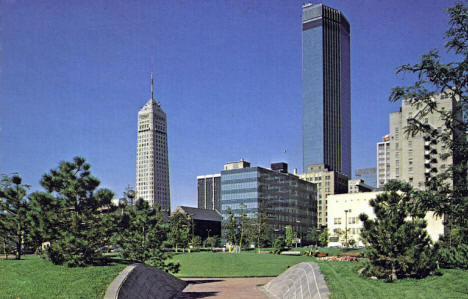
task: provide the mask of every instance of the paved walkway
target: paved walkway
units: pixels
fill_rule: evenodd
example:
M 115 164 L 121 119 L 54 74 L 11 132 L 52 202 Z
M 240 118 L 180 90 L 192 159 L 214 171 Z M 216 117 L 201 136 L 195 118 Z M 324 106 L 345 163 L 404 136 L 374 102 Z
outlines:
M 262 291 L 257 288 L 257 285 L 262 285 L 267 283 L 275 277 L 260 277 L 256 278 L 182 278 L 190 284 L 184 289 L 183 293 L 178 296 L 177 299 L 208 298 L 229 298 L 236 299 L 240 298 L 253 299 L 267 298 Z

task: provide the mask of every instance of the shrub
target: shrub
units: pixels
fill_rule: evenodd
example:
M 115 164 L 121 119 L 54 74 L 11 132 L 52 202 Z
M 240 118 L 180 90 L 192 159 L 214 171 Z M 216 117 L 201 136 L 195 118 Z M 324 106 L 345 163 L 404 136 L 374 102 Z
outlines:
M 437 255 L 440 266 L 444 268 L 453 268 L 468 269 L 468 245 L 462 244 L 457 247 L 442 247 L 437 250 Z

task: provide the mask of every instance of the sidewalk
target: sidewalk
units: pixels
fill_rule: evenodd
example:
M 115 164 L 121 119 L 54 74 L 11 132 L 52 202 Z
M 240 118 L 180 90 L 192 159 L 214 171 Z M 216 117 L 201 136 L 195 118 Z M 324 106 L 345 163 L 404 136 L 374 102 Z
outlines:
M 259 277 L 255 278 L 181 278 L 190 284 L 184 289 L 183 293 L 176 297 L 177 299 L 208 298 L 229 298 L 236 299 L 241 298 L 254 299 L 267 298 L 262 291 L 257 288 L 257 285 L 264 285 L 275 277 Z

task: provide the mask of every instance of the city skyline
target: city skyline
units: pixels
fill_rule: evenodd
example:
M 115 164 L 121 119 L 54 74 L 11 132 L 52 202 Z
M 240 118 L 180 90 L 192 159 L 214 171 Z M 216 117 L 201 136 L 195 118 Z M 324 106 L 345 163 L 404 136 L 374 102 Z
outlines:
M 124 3 L 110 5 L 106 2 L 36 3 L 30 5 L 17 1 L 2 1 L 2 6 L 1 121 L 0 173 L 18 172 L 34 190 L 40 189 L 38 182 L 41 176 L 60 162 L 81 154 L 92 166 L 92 173 L 119 198 L 127 185 L 135 183 L 135 167 L 136 113 L 148 97 L 148 74 L 154 69 L 156 90 L 168 116 L 170 180 L 173 205 L 196 205 L 196 176 L 206 173 L 218 173 L 225 162 L 244 158 L 255 165 L 264 166 L 273 162 L 286 161 L 292 169 L 302 166 L 301 125 L 301 18 L 302 2 L 275 3 L 242 1 L 234 3 L 205 2 L 188 6 L 184 2 Z M 387 103 L 391 87 L 411 81 L 409 76 L 402 78 L 395 75 L 395 68 L 402 64 L 416 62 L 418 57 L 434 48 L 442 48 L 448 18 L 443 10 L 456 2 L 399 1 L 386 3 L 323 1 L 326 5 L 341 10 L 352 25 L 351 50 L 351 73 L 353 169 L 375 167 L 375 145 L 388 131 L 388 114 L 398 110 L 399 104 Z

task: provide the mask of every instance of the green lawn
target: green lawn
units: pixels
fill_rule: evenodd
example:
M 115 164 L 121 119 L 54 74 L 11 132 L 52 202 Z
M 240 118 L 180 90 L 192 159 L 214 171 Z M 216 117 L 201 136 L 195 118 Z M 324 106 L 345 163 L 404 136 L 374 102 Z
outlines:
M 363 262 L 344 262 L 318 261 L 324 275 L 333 298 L 464 298 L 468 298 L 468 271 L 442 269 L 443 276 L 431 276 L 422 280 L 410 279 L 401 280 L 391 283 L 387 283 L 360 276 L 356 272 L 363 267 Z M 277 276 L 291 266 L 304 261 L 317 261 L 315 258 L 304 256 L 284 256 L 268 254 L 259 254 L 252 252 L 245 252 L 238 254 L 201 252 L 197 253 L 175 255 L 173 260 L 181 264 L 181 271 L 176 276 L 183 277 L 243 277 L 266 276 Z M 333 248 L 329 253 L 335 252 Z
M 312 261 L 312 257 L 300 256 L 284 256 L 269 254 L 259 254 L 252 251 L 237 254 L 202 252 L 174 255 L 173 260 L 181 264 L 180 272 L 175 275 L 181 277 L 249 277 L 276 276 L 283 272 L 290 266 L 306 261 Z
M 21 260 L 6 260 L 0 259 L 0 298 L 102 298 L 107 288 L 110 283 L 126 265 L 122 264 L 113 264 L 106 266 L 92 266 L 81 268 L 70 268 L 62 266 L 57 266 L 38 257 L 32 256 L 28 256 Z
M 356 271 L 364 266 L 362 262 L 345 262 L 319 261 L 320 268 L 325 277 L 328 286 L 332 294 L 331 298 L 468 298 L 468 271 L 448 269 L 442 269 L 443 276 L 431 276 L 421 280 L 413 279 L 407 279 L 401 280 L 391 283 L 387 283 L 359 276 Z

